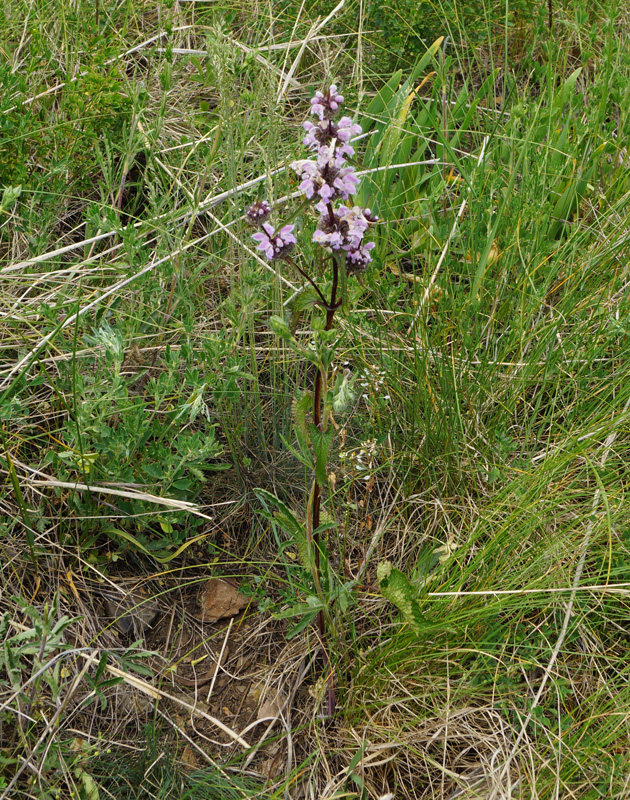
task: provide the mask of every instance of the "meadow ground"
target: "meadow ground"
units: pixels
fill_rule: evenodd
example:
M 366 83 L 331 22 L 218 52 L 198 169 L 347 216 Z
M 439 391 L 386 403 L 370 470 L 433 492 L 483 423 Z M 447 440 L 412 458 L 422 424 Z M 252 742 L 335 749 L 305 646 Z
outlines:
M 0 10 L 0 636 L 0 799 L 367 798 L 627 798 L 630 794 L 628 619 L 630 582 L 630 513 L 627 502 L 630 431 L 628 156 L 630 53 L 627 10 L 618 2 L 438 4 L 425 15 L 421 37 L 404 0 L 385 11 L 368 4 L 185 2 L 7 0 Z M 301 140 L 312 94 L 333 83 L 342 87 L 345 112 L 362 126 L 353 162 L 362 183 L 353 202 L 379 215 L 369 232 L 372 260 L 364 274 L 342 280 L 343 300 L 328 336 L 314 286 L 332 292 L 329 258 L 312 240 L 318 214 L 300 198 L 293 160 L 309 157 Z M 244 209 L 262 198 L 272 202 L 274 225 L 295 224 L 294 261 L 267 260 L 252 240 Z M 319 369 L 326 430 L 318 429 L 313 393 Z M 218 587 L 239 614 L 215 619 Z M 321 494 L 320 530 L 313 534 L 313 474 Z

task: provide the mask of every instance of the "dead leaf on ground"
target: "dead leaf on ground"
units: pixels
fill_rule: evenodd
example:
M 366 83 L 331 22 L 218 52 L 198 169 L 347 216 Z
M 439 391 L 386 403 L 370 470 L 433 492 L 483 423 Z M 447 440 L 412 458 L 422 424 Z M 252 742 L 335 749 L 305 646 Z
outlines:
M 264 684 L 253 684 L 249 691 L 249 695 L 258 706 L 258 719 L 279 716 L 284 706 L 285 700 L 281 692 L 271 687 L 265 687 Z
M 196 754 L 191 746 L 188 743 L 184 748 L 181 757 L 182 762 L 187 768 L 195 770 L 199 769 L 199 764 L 197 759 Z
M 248 605 L 250 598 L 244 595 L 231 583 L 223 579 L 213 578 L 206 583 L 199 598 L 200 610 L 200 617 L 206 622 L 212 623 L 221 619 L 235 616 L 239 613 Z

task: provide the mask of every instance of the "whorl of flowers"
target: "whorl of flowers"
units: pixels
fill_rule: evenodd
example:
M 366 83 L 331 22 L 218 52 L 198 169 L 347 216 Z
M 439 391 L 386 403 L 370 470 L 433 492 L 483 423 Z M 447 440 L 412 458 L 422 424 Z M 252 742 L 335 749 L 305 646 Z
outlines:
M 252 238 L 259 243 L 257 248 L 266 254 L 268 259 L 272 260 L 280 258 L 286 258 L 291 252 L 297 241 L 295 237 L 292 233 L 295 225 L 286 225 L 276 232 L 273 226 L 269 222 L 264 222 L 261 226 L 261 230 L 253 235 Z
M 262 200 L 255 203 L 248 207 L 245 215 L 248 222 L 255 227 L 260 227 L 267 221 L 271 213 L 271 205 L 266 200 Z
M 326 95 L 320 91 L 316 91 L 315 95 L 311 100 L 311 113 L 317 115 L 320 120 L 326 120 L 332 118 L 336 113 L 341 105 L 344 101 L 344 97 L 338 93 L 337 85 L 332 84 Z

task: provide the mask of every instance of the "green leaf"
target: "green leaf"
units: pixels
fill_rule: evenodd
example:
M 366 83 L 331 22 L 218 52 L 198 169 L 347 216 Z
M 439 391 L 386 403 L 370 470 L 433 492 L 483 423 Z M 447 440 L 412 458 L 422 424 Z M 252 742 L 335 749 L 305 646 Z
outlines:
M 575 87 L 577 80 L 583 69 L 582 67 L 578 67 L 566 80 L 557 94 L 554 99 L 554 106 L 560 108 L 565 105 L 575 91 Z
M 392 603 L 401 611 L 406 621 L 415 633 L 419 635 L 421 628 L 426 624 L 416 598 L 417 592 L 404 574 L 393 566 L 390 561 L 380 562 L 377 568 L 377 577 L 379 588 L 384 597 Z
M 294 335 L 298 327 L 300 318 L 305 309 L 313 307 L 318 303 L 319 299 L 315 291 L 311 286 L 307 286 L 297 294 L 291 308 L 290 332 Z
M 313 424 L 310 425 L 311 438 L 315 460 L 315 475 L 318 482 L 322 486 L 326 485 L 327 481 L 326 465 L 334 436 L 334 430 L 332 427 L 325 431 L 321 431 Z
M 287 632 L 286 635 L 287 641 L 294 637 L 311 624 L 316 617 L 319 611 L 314 611 L 305 615 L 301 621 Z
M 444 36 L 441 36 L 434 41 L 420 58 L 414 69 L 412 74 L 409 79 L 409 83 L 413 83 L 419 79 L 420 75 L 439 50 L 444 40 Z
M 308 439 L 308 426 L 306 420 L 306 413 L 310 410 L 312 403 L 312 397 L 309 391 L 305 391 L 299 400 L 295 399 L 292 404 L 292 408 L 294 423 L 297 432 L 306 440 Z
M 207 534 L 201 534 L 185 542 L 176 549 L 172 554 L 161 556 L 151 551 L 146 547 L 135 537 L 122 529 L 115 528 L 111 527 L 104 530 L 103 532 L 113 538 L 119 537 L 127 541 L 135 547 L 158 562 L 163 564 L 168 563 L 176 558 L 193 544 L 205 538 Z
M 283 319 L 275 314 L 268 319 L 268 326 L 282 339 L 289 342 L 293 342 L 293 337 L 289 325 Z
M 297 604 L 283 611 L 274 614 L 275 619 L 286 619 L 311 613 L 312 612 L 316 613 L 323 608 L 321 601 L 316 596 L 309 596 L 306 603 Z
M 314 467 L 314 460 L 307 441 L 298 437 L 298 441 L 300 446 L 300 450 L 298 450 L 283 436 L 281 436 L 281 440 L 286 447 L 296 458 L 296 459 L 306 467 L 312 470 Z
M 108 655 L 105 651 L 101 657 L 93 680 L 96 684 L 99 681 L 103 674 L 107 665 Z
M 259 499 L 264 505 L 268 504 L 276 509 L 272 515 L 262 511 L 260 513 L 267 518 L 272 520 L 276 523 L 287 533 L 292 537 L 298 552 L 300 560 L 305 569 L 310 571 L 311 565 L 310 549 L 307 542 L 303 523 L 298 519 L 288 506 L 273 494 L 263 489 L 258 488 L 254 490 Z
M 390 79 L 379 91 L 369 104 L 366 110 L 366 116 L 368 119 L 382 113 L 384 109 L 388 106 L 397 90 L 402 76 L 402 69 L 394 73 Z
M 0 200 L 0 211 L 7 214 L 20 196 L 22 189 L 21 185 L 19 185 L 14 187 L 10 186 L 5 187 Z
M 302 525 L 289 507 L 272 493 L 260 488 L 255 488 L 254 492 L 263 505 L 270 504 L 277 511 L 290 527 L 286 531 L 292 534 L 302 529 Z M 277 514 L 274 514 L 274 518 L 277 518 Z
M 75 776 L 81 781 L 83 792 L 80 793 L 88 800 L 99 800 L 100 796 L 98 786 L 93 777 L 82 768 L 78 767 L 75 771 Z

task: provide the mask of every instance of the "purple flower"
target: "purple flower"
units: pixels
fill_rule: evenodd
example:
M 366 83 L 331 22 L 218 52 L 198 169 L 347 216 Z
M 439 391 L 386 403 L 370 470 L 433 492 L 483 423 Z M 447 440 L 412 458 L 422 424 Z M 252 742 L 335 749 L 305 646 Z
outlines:
M 321 216 L 318 226 L 313 236 L 313 240 L 330 251 L 341 249 L 348 251 L 355 251 L 359 249 L 365 233 L 370 222 L 367 216 L 370 212 L 359 207 L 348 207 L 341 205 L 333 212 L 332 217 L 325 203 L 321 202 L 316 205 L 316 209 L 320 212 Z
M 354 136 L 356 136 L 362 133 L 362 127 L 358 124 L 354 124 L 350 117 L 342 117 L 336 125 L 335 137 L 342 142 L 346 143 Z
M 333 184 L 337 190 L 339 196 L 340 196 L 346 201 L 350 195 L 356 193 L 358 184 L 360 183 L 360 179 L 356 175 L 353 167 L 345 167 L 334 180 Z
M 328 250 L 337 250 L 341 248 L 343 244 L 343 237 L 340 231 L 336 230 L 332 230 L 326 231 L 320 227 L 314 232 L 313 239 L 315 243 L 319 244 Z
M 290 165 L 291 169 L 295 171 L 298 176 L 302 181 L 299 188 L 305 195 L 310 200 L 316 192 L 318 184 L 316 184 L 319 175 L 316 163 L 307 159 L 294 161 Z
M 329 119 L 337 112 L 344 99 L 342 95 L 338 94 L 337 90 L 337 86 L 333 84 L 325 95 L 322 91 L 317 91 L 311 101 L 311 113 L 317 115 L 320 120 Z
M 375 242 L 369 242 L 354 250 L 349 250 L 346 254 L 346 266 L 347 274 L 351 275 L 363 272 L 367 268 L 367 264 L 372 261 L 369 251 L 375 247 Z
M 265 222 L 262 226 L 262 230 L 254 234 L 252 238 L 259 243 L 257 249 L 261 250 L 267 257 L 270 260 L 287 257 L 290 253 L 297 241 L 295 237 L 292 233 L 295 225 L 286 225 L 276 233 L 274 227 L 269 223 Z
M 248 207 L 246 211 L 246 218 L 249 223 L 250 224 L 255 227 L 261 227 L 268 219 L 271 213 L 271 206 L 267 201 L 263 200 L 255 203 Z
M 362 129 L 360 125 L 352 123 L 350 117 L 343 117 L 338 123 L 328 120 L 319 121 L 318 125 L 306 120 L 303 125 L 307 133 L 302 142 L 307 146 L 315 151 L 324 146 L 329 146 L 335 140 L 335 153 L 342 156 L 354 156 L 354 150 L 348 143 L 352 137 L 361 133 Z
M 316 195 L 327 204 L 337 197 L 347 200 L 350 194 L 355 194 L 359 179 L 355 174 L 354 167 L 344 165 L 344 159 L 337 154 L 329 147 L 321 147 L 316 161 L 306 159 L 293 162 L 290 166 L 297 173 L 301 180 L 300 189 L 309 200 Z
M 337 210 L 337 214 L 339 221 L 339 226 L 344 238 L 344 249 L 351 250 L 359 247 L 369 223 L 364 214 L 364 210 L 359 207 L 355 207 L 349 208 L 341 205 Z
M 326 143 L 326 131 L 327 125 L 322 128 L 320 125 L 316 125 L 308 120 L 303 123 L 303 126 L 307 133 L 303 140 L 304 145 L 313 149 L 317 149 L 322 145 Z

